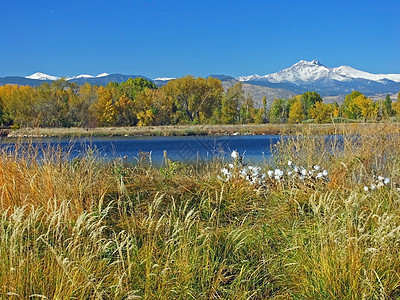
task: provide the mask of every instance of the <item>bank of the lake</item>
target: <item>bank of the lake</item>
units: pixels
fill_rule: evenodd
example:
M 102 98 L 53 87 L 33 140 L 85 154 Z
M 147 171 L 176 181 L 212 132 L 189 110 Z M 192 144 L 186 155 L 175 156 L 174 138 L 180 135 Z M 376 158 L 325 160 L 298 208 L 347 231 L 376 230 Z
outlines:
M 365 130 L 374 132 L 383 130 L 389 126 L 393 128 L 393 132 L 400 133 L 400 123 L 331 123 L 327 124 L 261 124 L 231 125 L 183 125 L 153 126 L 139 127 L 135 126 L 129 127 L 109 127 L 87 128 L 78 127 L 64 128 L 25 128 L 13 130 L 4 129 L 2 133 L 3 137 L 15 138 L 34 137 L 71 137 L 116 136 L 182 136 L 205 135 L 276 135 L 298 133 L 303 131 L 309 134 L 353 134 Z

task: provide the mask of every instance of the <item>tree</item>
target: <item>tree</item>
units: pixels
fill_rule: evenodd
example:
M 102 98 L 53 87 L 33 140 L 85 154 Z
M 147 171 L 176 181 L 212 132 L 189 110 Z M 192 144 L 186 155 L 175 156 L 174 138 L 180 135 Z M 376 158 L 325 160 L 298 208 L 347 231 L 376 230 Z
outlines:
M 98 92 L 98 100 L 90 106 L 89 110 L 95 118 L 96 124 L 98 126 L 111 126 L 115 124 L 116 116 L 117 112 L 113 102 L 113 97 L 112 92 L 108 89 L 104 87 L 99 87 Z
M 395 113 L 398 116 L 396 117 L 400 117 L 400 103 L 399 98 L 396 102 L 392 103 L 392 108 Z
M 138 120 L 138 126 L 159 125 L 166 125 L 172 122 L 173 109 L 173 105 L 172 100 L 165 95 L 162 90 L 158 90 L 146 89 L 146 90 L 137 94 L 136 99 L 136 116 Z
M 254 104 L 253 100 L 251 96 L 247 96 L 240 110 L 240 120 L 242 124 L 246 124 L 253 123 L 254 121 Z
M 389 117 L 393 114 L 392 107 L 392 101 L 390 97 L 391 96 L 387 94 L 384 102 L 385 111 L 385 115 Z
M 268 118 L 267 117 L 267 101 L 266 96 L 263 96 L 262 101 L 263 107 L 263 111 L 262 115 L 263 119 L 263 123 L 266 123 Z
M 141 77 L 136 77 L 138 78 L 130 78 L 126 81 L 119 84 L 118 87 L 120 93 L 117 98 L 120 98 L 123 94 L 127 96 L 129 99 L 134 100 L 137 94 L 140 92 L 144 91 L 146 88 L 151 89 L 157 89 L 157 86 L 152 82 L 146 79 Z
M 306 118 L 309 118 L 309 109 L 313 107 L 317 102 L 322 102 L 322 98 L 321 97 L 317 92 L 311 91 L 307 91 L 301 95 L 301 103 L 303 108 L 303 112 Z
M 352 104 L 354 99 L 358 97 L 359 96 L 363 95 L 361 92 L 357 91 L 352 91 L 351 93 L 345 96 L 345 99 L 343 104 L 342 107 L 343 112 L 347 118 L 351 119 L 355 119 L 358 118 L 354 115 L 353 114 L 352 110 L 350 107 Z
M 240 105 L 244 102 L 245 97 L 242 88 L 242 83 L 238 81 L 234 86 L 230 87 L 222 99 L 221 116 L 221 122 L 225 124 L 234 124 L 238 122 L 239 118 Z
M 195 78 L 190 75 L 181 78 L 169 81 L 166 85 L 161 88 L 165 95 L 171 99 L 178 110 L 182 112 L 177 114 L 181 118 L 180 122 L 188 121 L 194 123 L 207 123 L 213 115 L 214 111 L 221 108 L 221 104 L 223 92 L 223 88 L 220 80 L 211 77 L 205 78 Z
M 69 117 L 73 125 L 78 126 L 87 126 L 91 125 L 94 121 L 94 117 L 89 113 L 89 107 L 98 100 L 97 87 L 93 86 L 88 83 L 85 83 L 80 87 L 78 92 L 75 97 L 70 98 L 69 103 Z
M 303 108 L 302 104 L 300 100 L 297 100 L 291 105 L 289 113 L 289 120 L 288 118 L 289 123 L 300 123 L 305 117 L 304 113 L 303 112 Z
M 285 99 L 281 99 L 275 98 L 271 105 L 270 109 L 269 110 L 269 114 L 270 122 L 273 123 L 282 123 L 286 122 L 288 116 L 287 111 L 288 111 L 287 106 L 287 100 Z
M 313 118 L 316 123 L 327 123 L 332 122 L 333 117 L 335 116 L 335 112 L 336 108 L 335 105 L 331 104 L 325 104 L 322 102 L 318 102 L 308 111 L 310 112 L 310 116 Z
M 367 119 L 371 119 L 376 118 L 378 112 L 378 108 L 376 106 L 370 98 L 367 98 L 362 94 L 352 99 L 351 100 L 348 104 L 347 112 L 355 119 L 357 119 L 363 117 L 365 122 Z

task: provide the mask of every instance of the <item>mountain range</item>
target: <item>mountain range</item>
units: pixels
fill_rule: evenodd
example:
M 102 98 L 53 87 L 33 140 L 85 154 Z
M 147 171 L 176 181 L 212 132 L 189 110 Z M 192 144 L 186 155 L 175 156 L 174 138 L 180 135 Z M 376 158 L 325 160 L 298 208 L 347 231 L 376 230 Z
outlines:
M 354 90 L 358 90 L 368 96 L 379 94 L 393 94 L 400 91 L 400 74 L 373 74 L 355 69 L 348 66 L 342 66 L 330 69 L 317 60 L 309 61 L 301 60 L 290 67 L 275 73 L 264 75 L 260 75 L 240 76 L 236 78 L 225 75 L 209 75 L 221 80 L 224 87 L 226 89 L 238 82 L 242 82 L 245 93 L 250 94 L 255 100 L 257 107 L 264 95 L 270 101 L 274 98 L 287 98 L 306 91 L 316 91 L 326 98 L 340 100 L 347 94 Z M 142 77 L 153 81 L 157 86 L 161 86 L 174 78 L 165 77 L 150 79 L 141 75 L 130 75 L 102 73 L 96 76 L 86 74 L 70 77 L 63 77 L 68 81 L 80 84 L 87 82 L 94 85 L 105 85 L 111 81 L 120 83 L 130 78 Z M 9 84 L 15 84 L 35 86 L 42 84 L 44 82 L 50 82 L 61 78 L 43 73 L 35 73 L 25 77 L 4 77 L 0 78 L 0 85 Z

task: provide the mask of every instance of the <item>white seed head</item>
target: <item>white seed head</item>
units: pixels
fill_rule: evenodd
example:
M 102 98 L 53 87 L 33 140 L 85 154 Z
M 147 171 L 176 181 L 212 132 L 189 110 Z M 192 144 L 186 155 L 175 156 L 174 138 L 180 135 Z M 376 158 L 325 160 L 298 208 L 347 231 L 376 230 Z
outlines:
M 235 159 L 239 157 L 239 154 L 237 150 L 233 150 L 235 151 L 232 151 L 231 156 L 234 160 Z

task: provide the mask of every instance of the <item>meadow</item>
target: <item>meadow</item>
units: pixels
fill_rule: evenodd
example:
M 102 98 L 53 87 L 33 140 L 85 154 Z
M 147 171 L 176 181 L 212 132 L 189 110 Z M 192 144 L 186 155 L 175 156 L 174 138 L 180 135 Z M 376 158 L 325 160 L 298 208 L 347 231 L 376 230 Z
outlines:
M 258 167 L 240 164 L 241 153 L 232 152 L 231 159 L 217 157 L 209 164 L 186 164 L 169 160 L 166 155 L 162 168 L 153 167 L 147 156 L 137 156 L 135 164 L 122 159 L 104 161 L 90 148 L 83 157 L 72 159 L 58 149 L 46 149 L 43 154 L 32 146 L 17 146 L 14 152 L 2 151 L 0 155 L 0 298 L 5 299 L 395 299 L 400 297 L 400 144 L 399 127 L 394 124 L 372 124 L 365 128 L 359 126 L 348 135 L 343 130 L 343 139 L 326 141 L 311 130 L 295 130 L 290 138 L 284 139 L 274 147 L 272 160 Z

